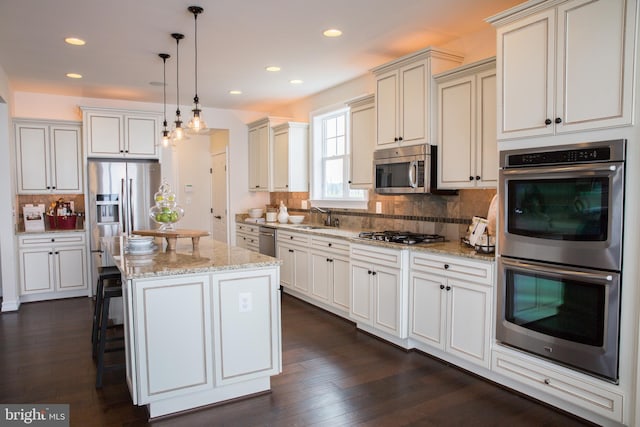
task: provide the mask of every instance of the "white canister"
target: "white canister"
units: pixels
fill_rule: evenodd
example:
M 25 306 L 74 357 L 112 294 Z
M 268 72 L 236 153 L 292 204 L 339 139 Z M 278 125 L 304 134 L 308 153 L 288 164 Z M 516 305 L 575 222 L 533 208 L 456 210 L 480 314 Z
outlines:
M 267 212 L 266 215 L 266 221 L 269 222 L 276 222 L 277 220 L 278 213 L 276 212 Z

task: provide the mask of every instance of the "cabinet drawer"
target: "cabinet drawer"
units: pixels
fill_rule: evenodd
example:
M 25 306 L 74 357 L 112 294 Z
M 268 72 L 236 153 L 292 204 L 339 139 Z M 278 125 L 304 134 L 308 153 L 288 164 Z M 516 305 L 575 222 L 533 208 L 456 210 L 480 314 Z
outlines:
M 395 268 L 401 268 L 402 264 L 402 256 L 403 250 L 392 249 L 367 245 L 353 244 L 351 247 L 351 258 L 357 260 L 372 264 L 389 266 Z
M 618 422 L 622 422 L 622 412 L 623 396 L 610 389 L 615 386 L 599 383 L 595 380 L 582 379 L 569 373 L 562 373 L 559 368 L 546 367 L 543 362 L 524 355 L 519 357 L 494 350 L 492 360 L 492 370 L 548 394 L 584 408 Z
M 278 242 L 285 242 L 308 246 L 309 242 L 309 237 L 307 234 L 291 232 L 284 231 L 278 230 L 277 234 L 277 238 Z
M 449 277 L 462 279 L 488 285 L 493 285 L 493 262 L 488 262 L 476 261 L 466 258 L 442 255 L 420 252 L 412 252 L 410 258 L 410 267 L 412 270 L 431 273 L 435 273 Z
M 321 250 L 326 251 L 332 254 L 348 256 L 350 247 L 349 242 L 345 240 L 340 239 L 336 239 L 317 237 L 311 237 L 311 249 L 316 250 Z
M 83 233 L 59 234 L 52 233 L 50 234 L 43 234 L 28 236 L 19 236 L 19 246 L 23 247 L 27 247 L 35 245 L 41 245 L 45 244 L 49 245 L 54 244 L 84 244 L 85 240 L 85 237 Z
M 259 226 L 255 225 L 241 224 L 236 224 L 236 228 L 237 232 L 254 233 L 256 233 L 256 236 L 259 231 Z

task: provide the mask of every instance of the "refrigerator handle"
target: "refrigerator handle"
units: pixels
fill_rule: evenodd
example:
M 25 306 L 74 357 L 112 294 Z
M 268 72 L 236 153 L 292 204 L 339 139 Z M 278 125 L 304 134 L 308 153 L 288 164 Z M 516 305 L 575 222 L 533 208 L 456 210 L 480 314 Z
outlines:
M 134 216 L 135 208 L 133 205 L 134 196 L 133 193 L 133 179 L 129 179 L 128 204 L 130 218 L 129 225 L 130 226 L 128 235 L 132 234 L 135 228 L 134 221 Z
M 123 235 L 128 235 L 128 229 L 127 225 L 128 213 L 129 208 L 128 205 L 128 196 L 126 192 L 125 180 L 124 177 L 121 181 L 120 204 L 120 214 L 121 231 Z

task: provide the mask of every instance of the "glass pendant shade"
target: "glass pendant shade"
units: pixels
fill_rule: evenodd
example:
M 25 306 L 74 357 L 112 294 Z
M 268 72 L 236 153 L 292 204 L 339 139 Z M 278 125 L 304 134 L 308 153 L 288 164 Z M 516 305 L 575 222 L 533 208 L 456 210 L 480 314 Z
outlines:
M 196 133 L 205 130 L 207 126 L 202 116 L 202 112 L 199 101 L 198 93 L 198 59 L 197 36 L 197 16 L 203 12 L 203 8 L 198 6 L 191 6 L 187 9 L 194 15 L 195 51 L 195 95 L 193 101 L 194 106 L 192 110 L 193 115 L 188 124 L 189 131 Z
M 180 141 L 185 139 L 184 130 L 182 127 L 182 121 L 180 108 L 179 93 L 179 43 L 184 37 L 184 35 L 179 33 L 174 33 L 170 35 L 176 40 L 176 116 L 174 122 L 173 128 L 171 134 L 171 138 L 175 141 Z
M 164 116 L 163 120 L 162 143 L 163 147 L 168 147 L 170 139 L 169 136 L 169 132 L 167 127 L 168 125 L 166 117 L 166 62 L 170 55 L 165 53 L 159 54 L 159 57 L 163 59 L 163 112 Z

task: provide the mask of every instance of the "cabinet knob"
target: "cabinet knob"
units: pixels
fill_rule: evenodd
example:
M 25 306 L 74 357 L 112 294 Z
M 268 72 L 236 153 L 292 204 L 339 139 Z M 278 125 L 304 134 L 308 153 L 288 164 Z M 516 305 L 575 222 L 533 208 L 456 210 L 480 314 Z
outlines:
M 48 189 L 51 189 L 51 187 L 49 186 L 45 187 Z
M 479 181 L 480 179 L 481 181 L 481 176 L 478 175 L 474 178 Z
M 552 120 L 547 118 L 545 121 L 545 125 L 550 125 L 552 122 Z
M 404 138 L 400 136 L 399 138 L 398 136 L 398 141 L 402 141 L 403 139 Z
M 49 252 L 49 255 L 52 255 L 53 253 L 54 252 Z
M 256 185 L 255 188 L 260 188 L 260 186 L 258 185 Z
M 290 236 L 290 239 L 293 240 L 294 238 L 294 236 Z
M 558 124 L 562 123 L 562 119 L 559 117 L 555 119 L 555 123 Z
M 129 150 L 125 150 L 125 153 L 129 153 Z
M 330 259 L 328 258 L 327 257 L 326 262 L 330 262 Z
M 328 243 L 328 246 L 331 247 L 332 245 L 332 243 Z
M 292 253 L 295 251 L 292 249 L 287 250 L 291 253 Z
M 350 180 L 349 179 L 348 184 L 351 184 L 353 182 Z
M 445 289 L 445 286 L 441 284 L 440 287 L 441 290 Z
M 444 267 L 444 269 L 449 269 L 450 265 L 449 267 L 449 264 L 445 264 Z
M 333 259 L 329 259 L 329 262 L 333 263 L 335 261 Z
M 124 150 L 120 150 L 120 153 L 124 153 Z
M 56 251 L 55 254 L 58 255 L 59 253 L 59 251 Z
M 398 137 L 395 137 L 394 140 L 396 142 L 398 142 Z
M 549 385 L 550 383 L 550 379 L 546 378 L 545 377 L 544 382 L 545 384 Z
M 51 238 L 51 242 L 55 242 L 55 239 L 53 238 Z
M 376 276 L 374 275 L 377 275 L 377 272 L 373 271 L 372 274 L 372 275 Z
M 53 186 L 50 188 L 55 189 L 56 189 L 56 186 Z
M 451 286 L 446 286 L 446 290 L 449 291 L 451 290 Z
M 473 176 L 469 176 L 469 180 L 472 181 L 474 180 L 474 177 Z
M 372 271 L 369 270 L 368 273 L 370 276 L 372 273 Z

